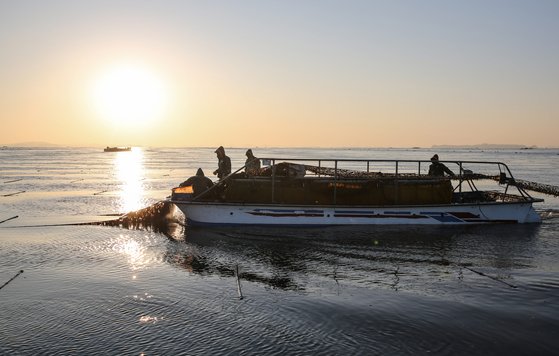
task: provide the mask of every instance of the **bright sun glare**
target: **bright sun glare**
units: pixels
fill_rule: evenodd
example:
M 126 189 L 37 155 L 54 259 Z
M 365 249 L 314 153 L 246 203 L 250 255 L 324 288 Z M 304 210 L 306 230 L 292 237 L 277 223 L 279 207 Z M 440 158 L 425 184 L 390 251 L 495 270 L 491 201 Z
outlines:
M 148 69 L 143 67 L 130 65 L 121 65 L 108 70 L 97 79 L 93 92 L 95 106 L 101 116 L 114 124 L 123 126 L 134 125 L 143 125 L 160 119 L 165 113 L 167 102 L 166 88 L 160 78 Z

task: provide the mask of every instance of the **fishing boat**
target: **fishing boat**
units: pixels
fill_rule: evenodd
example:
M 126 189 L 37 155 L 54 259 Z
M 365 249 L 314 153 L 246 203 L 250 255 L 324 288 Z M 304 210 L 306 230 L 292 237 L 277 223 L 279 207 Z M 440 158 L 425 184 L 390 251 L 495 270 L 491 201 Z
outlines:
M 112 147 L 106 146 L 108 147 L 104 148 L 104 152 L 122 152 L 131 151 L 131 147 Z
M 541 198 L 532 197 L 518 180 L 514 178 L 508 166 L 501 162 L 469 161 L 443 161 L 449 167 L 455 167 L 452 176 L 435 176 L 428 173 L 430 161 L 410 160 L 299 159 L 266 158 L 261 160 L 263 167 L 254 175 L 247 175 L 243 167 L 224 178 L 203 192 L 196 192 L 191 185 L 174 188 L 168 201 L 174 204 L 184 213 L 188 226 L 207 225 L 275 225 L 286 226 L 371 225 L 461 225 L 499 223 L 537 223 L 542 220 L 533 207 L 533 203 L 544 202 Z

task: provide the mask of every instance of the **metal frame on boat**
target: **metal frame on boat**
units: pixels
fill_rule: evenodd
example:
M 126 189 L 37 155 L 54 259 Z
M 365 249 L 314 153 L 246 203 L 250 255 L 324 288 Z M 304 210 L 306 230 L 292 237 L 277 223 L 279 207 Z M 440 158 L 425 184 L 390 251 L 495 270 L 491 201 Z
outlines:
M 419 160 L 388 160 L 272 158 L 260 158 L 264 165 L 257 176 L 248 176 L 241 168 L 226 177 L 204 192 L 193 192 L 192 187 L 174 188 L 170 201 L 185 214 L 188 225 L 300 225 L 311 226 L 334 225 L 440 225 L 480 224 L 491 223 L 536 223 L 542 221 L 531 204 L 544 201 L 529 195 L 515 180 L 507 165 L 501 162 L 471 161 L 443 161 L 458 173 L 451 177 L 431 176 L 426 173 L 431 162 Z

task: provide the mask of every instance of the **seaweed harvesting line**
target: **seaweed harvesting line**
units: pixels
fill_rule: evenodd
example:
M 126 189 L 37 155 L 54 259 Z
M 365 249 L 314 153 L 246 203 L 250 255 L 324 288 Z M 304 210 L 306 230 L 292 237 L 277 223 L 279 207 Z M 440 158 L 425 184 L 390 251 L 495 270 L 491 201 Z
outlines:
M 145 208 L 122 215 L 116 219 L 98 222 L 85 223 L 81 223 L 77 225 L 92 225 L 113 226 L 125 228 L 129 229 L 144 230 L 166 231 L 168 226 L 173 209 L 173 205 L 165 201 L 160 201 Z
M 515 180 L 514 185 L 523 189 L 537 192 L 557 197 L 559 194 L 559 187 L 547 184 L 540 183 L 522 180 Z

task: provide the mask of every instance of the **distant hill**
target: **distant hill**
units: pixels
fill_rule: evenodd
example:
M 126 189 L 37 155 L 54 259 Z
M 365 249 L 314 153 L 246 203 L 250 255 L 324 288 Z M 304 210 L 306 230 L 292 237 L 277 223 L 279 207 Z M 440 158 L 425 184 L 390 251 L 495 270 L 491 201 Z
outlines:
M 4 145 L 2 146 L 11 147 L 62 147 L 59 145 L 46 142 L 36 141 L 27 141 L 29 142 L 24 142 L 9 144 Z
M 530 146 L 514 144 L 490 144 L 482 143 L 484 144 L 466 145 L 433 145 L 432 148 L 441 149 L 534 149 L 538 146 Z

